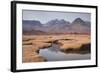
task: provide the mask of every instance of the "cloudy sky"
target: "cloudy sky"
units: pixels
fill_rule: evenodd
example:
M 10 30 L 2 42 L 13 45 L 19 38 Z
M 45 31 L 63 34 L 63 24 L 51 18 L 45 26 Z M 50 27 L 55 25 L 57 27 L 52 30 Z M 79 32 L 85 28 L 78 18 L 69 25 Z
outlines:
M 29 10 L 23 10 L 23 14 L 22 12 L 23 18 L 21 19 L 26 20 L 38 20 L 42 23 L 45 23 L 51 20 L 56 19 L 60 19 L 58 20 L 62 19 L 66 19 L 64 20 L 71 22 L 77 18 L 80 18 L 84 20 L 85 21 L 90 21 L 91 19 L 91 14 L 89 13 L 83 13 L 69 12 L 62 12 L 48 11 L 43 11 Z

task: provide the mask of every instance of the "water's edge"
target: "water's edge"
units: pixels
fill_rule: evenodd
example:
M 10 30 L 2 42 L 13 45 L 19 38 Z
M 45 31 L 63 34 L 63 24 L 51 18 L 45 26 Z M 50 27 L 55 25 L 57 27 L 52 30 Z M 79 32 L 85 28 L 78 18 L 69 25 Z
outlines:
M 65 51 L 60 50 L 59 45 L 55 44 L 52 44 L 52 46 L 47 48 L 43 48 L 39 50 L 39 55 L 43 56 L 47 61 L 61 61 L 74 60 L 84 60 L 92 58 L 90 56 L 90 50 L 76 51 L 71 50 Z M 85 48 L 87 49 L 86 46 Z M 89 46 L 90 46 L 90 45 L 89 44 Z M 75 54 L 75 52 L 76 52 L 76 53 Z

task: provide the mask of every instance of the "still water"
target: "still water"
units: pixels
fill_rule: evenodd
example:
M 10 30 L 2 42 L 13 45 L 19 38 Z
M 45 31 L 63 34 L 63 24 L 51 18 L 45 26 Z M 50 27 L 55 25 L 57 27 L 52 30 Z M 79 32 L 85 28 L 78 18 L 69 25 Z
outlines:
M 91 57 L 90 53 L 86 54 L 77 54 L 73 53 L 75 54 L 69 53 L 67 53 L 61 52 L 59 46 L 55 44 L 54 43 L 51 47 L 47 48 L 40 49 L 39 54 L 44 57 L 47 61 L 60 61 L 73 60 L 83 60 L 90 59 L 90 55 Z

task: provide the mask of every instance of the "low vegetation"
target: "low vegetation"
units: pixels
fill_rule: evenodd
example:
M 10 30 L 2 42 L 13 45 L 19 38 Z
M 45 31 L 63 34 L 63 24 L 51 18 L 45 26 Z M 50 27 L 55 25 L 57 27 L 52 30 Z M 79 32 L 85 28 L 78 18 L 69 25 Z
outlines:
M 54 43 L 59 45 L 61 51 L 66 52 L 74 53 L 77 52 L 75 53 L 82 51 L 83 51 L 83 53 L 87 53 L 85 51 L 89 50 L 88 51 L 90 52 L 90 44 L 91 40 L 90 39 L 90 35 L 84 34 L 83 35 L 77 34 L 70 34 L 64 35 L 66 34 L 62 35 L 64 34 L 60 35 L 23 35 L 23 60 L 24 64 L 26 62 L 42 62 L 47 60 L 43 57 L 39 55 L 39 50 L 45 48 L 52 46 L 53 43 L 54 45 Z

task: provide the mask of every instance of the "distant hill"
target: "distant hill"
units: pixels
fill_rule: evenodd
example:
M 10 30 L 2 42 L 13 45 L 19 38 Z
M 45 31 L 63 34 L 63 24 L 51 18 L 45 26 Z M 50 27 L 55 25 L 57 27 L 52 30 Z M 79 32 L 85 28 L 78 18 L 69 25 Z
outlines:
M 69 25 L 70 23 L 70 22 L 63 20 L 65 19 L 57 20 L 59 19 L 56 19 L 49 21 L 45 24 L 51 27 L 54 26 L 59 27 L 57 26 L 62 27 Z
M 66 32 L 65 28 L 66 30 L 66 26 L 68 28 L 70 24 L 70 22 L 63 20 L 65 19 L 57 20 L 59 19 L 56 19 L 49 21 L 45 24 L 49 26 L 45 27 L 47 28 L 47 32 L 57 33 L 61 33 L 62 31 L 62 33 Z
M 79 18 L 76 19 L 71 23 L 70 28 L 71 32 L 82 33 L 90 33 L 90 26 L 89 25 L 91 24 L 86 24 L 88 23 Z
M 31 30 L 36 29 L 37 30 L 42 27 L 42 25 L 40 21 L 34 20 L 23 20 L 22 22 L 23 26 L 23 30 Z
M 34 34 L 52 34 L 56 33 L 54 34 L 63 33 L 83 33 L 90 34 L 90 32 L 91 28 L 90 30 L 91 26 L 90 28 L 91 24 L 89 21 L 85 21 L 80 18 L 76 18 L 71 24 L 70 22 L 63 19 L 60 20 L 56 19 L 46 22 L 48 23 L 43 24 L 39 21 L 35 20 L 30 20 L 32 21 L 27 20 L 23 20 L 23 33 L 26 34 L 26 33 L 29 34 L 27 33 Z M 47 26 L 44 26 L 45 25 Z
M 37 35 L 46 34 L 48 33 L 38 30 L 36 30 L 26 31 L 24 29 L 23 34 L 26 35 L 30 35 L 34 34 Z

